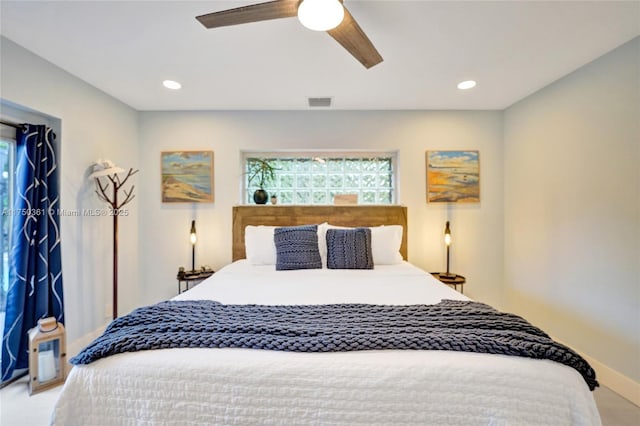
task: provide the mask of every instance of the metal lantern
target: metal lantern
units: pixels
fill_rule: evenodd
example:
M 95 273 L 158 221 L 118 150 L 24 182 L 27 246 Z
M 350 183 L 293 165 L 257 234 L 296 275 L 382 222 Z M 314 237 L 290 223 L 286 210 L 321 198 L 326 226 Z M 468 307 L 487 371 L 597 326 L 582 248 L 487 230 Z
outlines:
M 54 317 L 51 317 L 38 320 L 38 325 L 29 331 L 29 391 L 30 395 L 56 386 L 63 383 L 65 379 L 66 361 L 66 336 L 64 327 L 62 323 L 58 323 Z

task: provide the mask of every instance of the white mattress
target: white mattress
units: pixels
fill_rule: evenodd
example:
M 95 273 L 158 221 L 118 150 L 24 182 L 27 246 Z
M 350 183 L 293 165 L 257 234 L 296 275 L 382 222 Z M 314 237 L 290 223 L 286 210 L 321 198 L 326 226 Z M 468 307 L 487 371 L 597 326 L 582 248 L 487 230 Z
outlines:
M 592 394 L 579 373 L 572 368 L 549 361 L 506 356 L 442 351 L 369 351 L 334 353 L 298 353 L 229 348 L 225 349 L 172 349 L 120 354 L 72 369 L 54 410 L 52 421 L 55 425 L 183 424 L 276 424 L 317 425 L 331 424 L 514 425 L 600 425 L 600 420 Z M 412 265 L 377 266 L 374 271 L 349 271 L 321 270 L 276 272 L 274 266 L 252 266 L 242 260 L 224 268 L 199 285 L 175 298 L 179 300 L 211 299 L 226 303 L 291 304 L 356 303 L 397 304 L 436 303 L 443 299 L 468 299 Z

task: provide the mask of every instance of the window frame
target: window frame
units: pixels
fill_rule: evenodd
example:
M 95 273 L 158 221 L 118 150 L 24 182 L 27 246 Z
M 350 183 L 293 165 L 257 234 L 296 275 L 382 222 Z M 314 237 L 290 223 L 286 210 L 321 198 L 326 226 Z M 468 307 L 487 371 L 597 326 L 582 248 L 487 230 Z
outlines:
M 0 300 L 0 312 L 4 313 L 6 309 L 6 297 L 11 279 L 11 273 L 10 256 L 12 248 L 12 242 L 13 234 L 11 225 L 13 216 L 12 212 L 15 193 L 16 149 L 17 151 L 17 143 L 15 138 L 0 136 L 0 142 L 6 143 L 9 147 L 7 159 L 8 166 L 7 191 L 8 202 L 6 206 L 0 205 L 0 212 L 3 222 L 6 218 L 8 221 L 6 241 L 2 234 L 3 231 L 0 225 L 0 237 L 3 241 L 3 245 L 6 243 L 7 261 L 6 266 L 4 263 L 4 252 L 0 249 L 0 262 L 2 262 L 2 268 L 0 268 L 0 292 L 4 295 Z M 0 329 L 0 336 L 4 333 Z M 5 274 L 8 280 L 5 283 Z M 0 174 L 4 171 L 0 169 Z
M 309 159 L 320 158 L 353 158 L 368 159 L 377 157 L 390 158 L 391 162 L 391 203 L 383 205 L 399 205 L 398 172 L 398 162 L 399 150 L 294 150 L 288 150 L 240 150 L 240 163 L 241 176 L 240 191 L 240 205 L 249 205 L 254 204 L 247 199 L 248 192 L 246 170 L 246 165 L 249 158 L 271 159 L 280 158 L 305 158 Z M 331 201 L 324 204 L 297 204 L 300 205 L 332 205 Z M 295 203 L 286 205 L 297 205 Z M 376 205 L 377 203 L 365 205 Z

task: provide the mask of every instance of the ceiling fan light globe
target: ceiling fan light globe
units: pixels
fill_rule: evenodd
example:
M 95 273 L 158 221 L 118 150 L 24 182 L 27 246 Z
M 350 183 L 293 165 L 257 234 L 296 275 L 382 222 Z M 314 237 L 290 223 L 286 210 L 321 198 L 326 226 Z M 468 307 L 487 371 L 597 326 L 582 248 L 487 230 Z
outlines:
M 342 4 L 339 0 L 303 0 L 298 7 L 298 20 L 307 28 L 317 31 L 328 31 L 338 26 L 342 21 L 344 17 L 344 8 Z

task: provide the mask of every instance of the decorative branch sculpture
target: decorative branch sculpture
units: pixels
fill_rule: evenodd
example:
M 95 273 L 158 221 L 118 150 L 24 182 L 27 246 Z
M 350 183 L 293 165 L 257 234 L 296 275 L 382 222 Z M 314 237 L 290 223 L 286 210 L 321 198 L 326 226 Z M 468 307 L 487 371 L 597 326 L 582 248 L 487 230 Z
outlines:
M 120 209 L 134 198 L 133 192 L 136 185 L 132 185 L 128 192 L 125 188 L 123 191 L 125 195 L 125 199 L 118 205 L 118 192 L 128 179 L 140 170 L 134 170 L 130 168 L 125 178 L 121 180 L 118 174 L 114 173 L 106 176 L 110 181 L 113 186 L 113 198 L 109 198 L 106 192 L 109 186 L 108 182 L 104 186 L 100 180 L 100 177 L 95 177 L 96 189 L 96 193 L 100 199 L 111 205 L 112 209 L 117 212 Z
M 98 198 L 110 205 L 112 209 L 111 214 L 113 218 L 113 319 L 117 318 L 118 286 L 118 216 L 120 216 L 122 207 L 129 203 L 135 198 L 134 192 L 135 186 L 133 184 L 129 190 L 123 189 L 125 199 L 119 202 L 118 197 L 118 193 L 128 180 L 132 176 L 140 170 L 129 169 L 123 180 L 118 174 L 124 170 L 115 166 L 109 161 L 98 160 L 94 167 L 94 172 L 89 176 L 95 179 L 96 191 Z M 107 195 L 110 184 L 112 187 L 112 196 Z M 110 182 L 103 183 L 100 178 L 107 178 Z

